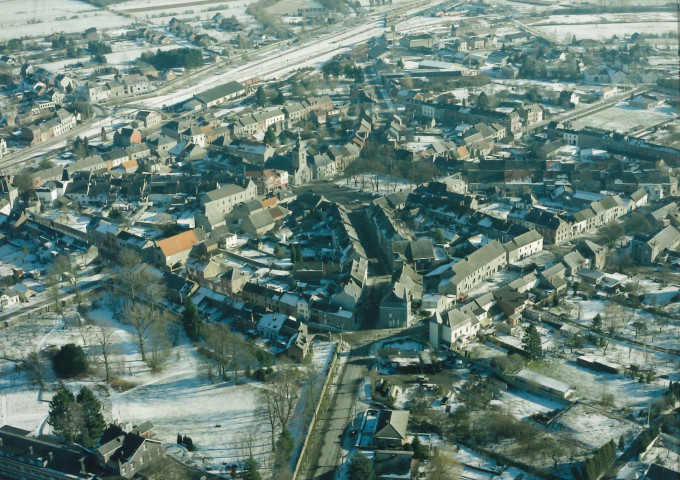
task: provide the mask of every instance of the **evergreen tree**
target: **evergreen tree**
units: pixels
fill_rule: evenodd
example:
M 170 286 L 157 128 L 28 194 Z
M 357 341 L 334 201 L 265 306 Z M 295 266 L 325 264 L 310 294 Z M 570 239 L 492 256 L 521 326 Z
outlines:
M 266 131 L 264 137 L 264 143 L 267 145 L 275 145 L 277 141 L 277 137 L 275 132 L 273 128 L 270 126 Z
M 59 378 L 67 378 L 77 376 L 87 371 L 88 367 L 88 362 L 82 347 L 69 343 L 61 347 L 52 359 L 52 365 L 55 372 Z
M 79 442 L 86 447 L 93 448 L 101 436 L 106 426 L 106 423 L 102 414 L 102 407 L 100 402 L 91 390 L 86 387 L 82 387 L 76 398 L 76 401 L 80 407 L 83 420 L 83 427 L 79 438 Z
M 243 472 L 243 477 L 242 475 L 243 480 L 262 480 L 261 476 L 258 469 L 258 462 L 251 456 L 246 460 Z
M 592 323 L 592 327 L 591 327 L 593 331 L 598 333 L 602 331 L 602 319 L 600 314 L 598 312 L 593 319 Z
M 526 330 L 522 342 L 523 347 L 531 361 L 542 357 L 542 353 L 541 340 L 540 336 L 536 328 L 532 323 Z
M 426 450 L 420 439 L 418 435 L 415 435 L 412 443 L 411 444 L 412 450 L 414 453 L 414 458 L 421 460 L 425 459 L 427 457 Z
M 353 459 L 350 468 L 350 480 L 375 480 L 375 474 L 372 463 L 370 459 L 364 455 L 357 453 Z
M 486 93 L 485 92 L 481 92 L 478 97 L 477 100 L 477 107 L 481 109 L 488 109 L 490 105 L 489 99 Z
M 178 433 L 177 436 L 176 443 L 179 445 L 183 444 L 182 443 L 182 437 L 180 433 Z
M 198 311 L 190 298 L 187 298 L 184 306 L 185 308 L 183 318 L 183 324 L 186 334 L 190 339 L 195 341 L 199 339 L 200 337 L 202 325 Z
M 49 405 L 49 415 L 48 422 L 53 428 L 54 433 L 63 437 L 68 442 L 74 441 L 80 429 L 81 422 L 77 404 L 73 395 L 63 384 L 60 384 Z
M 101 130 L 100 137 L 101 135 L 101 140 L 102 142 L 106 142 L 107 140 L 107 135 L 106 131 L 104 127 L 102 127 Z
M 267 105 L 267 96 L 265 91 L 263 87 L 259 86 L 255 94 L 255 102 L 258 107 L 263 107 Z

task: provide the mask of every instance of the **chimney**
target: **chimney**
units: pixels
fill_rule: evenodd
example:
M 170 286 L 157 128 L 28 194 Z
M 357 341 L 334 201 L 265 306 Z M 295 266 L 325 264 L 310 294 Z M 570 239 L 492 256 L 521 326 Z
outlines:
M 80 474 L 86 474 L 88 473 L 85 466 L 85 457 L 83 457 L 79 459 L 80 465 Z
M 54 456 L 52 451 L 48 452 L 49 463 L 50 461 L 51 463 L 54 459 Z
M 113 421 L 114 426 L 119 426 L 119 421 L 118 419 L 114 419 L 114 423 Z
M 28 447 L 28 453 L 29 455 L 33 455 L 33 447 L 34 446 L 30 445 Z

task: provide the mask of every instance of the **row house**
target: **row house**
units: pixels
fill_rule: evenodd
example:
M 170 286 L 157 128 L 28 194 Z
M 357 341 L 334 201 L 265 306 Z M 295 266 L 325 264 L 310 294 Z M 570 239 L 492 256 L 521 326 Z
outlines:
M 125 95 L 139 95 L 153 90 L 153 86 L 146 76 L 138 74 L 131 74 L 129 75 L 118 75 L 116 79 L 123 87 Z
M 76 117 L 72 114 L 63 109 L 59 109 L 55 113 L 54 117 L 38 125 L 28 126 L 22 130 L 22 138 L 31 145 L 42 143 L 52 138 L 59 136 L 75 127 L 76 123 Z
M 535 230 L 531 230 L 528 232 L 520 235 L 516 237 L 508 243 L 503 244 L 507 254 L 507 262 L 510 264 L 532 255 L 543 250 L 543 237 Z
M 268 194 L 276 190 L 288 187 L 288 172 L 280 170 L 268 169 L 263 170 L 246 170 L 244 173 L 244 177 L 252 180 L 255 184 L 257 188 L 257 194 L 261 196 Z
M 257 197 L 257 187 L 254 182 L 248 181 L 245 188 L 235 184 L 228 185 L 206 193 L 200 198 L 203 205 L 205 214 L 210 216 L 214 213 L 226 214 L 232 211 L 234 206 L 239 203 L 251 200 Z
M 493 240 L 471 254 L 465 259 L 458 262 L 449 270 L 442 275 L 444 277 L 438 287 L 438 293 L 445 295 L 452 294 L 452 295 L 463 296 L 472 289 L 507 265 L 507 254 L 506 250 L 500 242 Z

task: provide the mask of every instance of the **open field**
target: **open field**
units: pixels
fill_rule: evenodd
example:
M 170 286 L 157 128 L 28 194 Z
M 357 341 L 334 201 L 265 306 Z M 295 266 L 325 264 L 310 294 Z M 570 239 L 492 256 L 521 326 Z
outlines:
M 597 24 L 589 23 L 580 23 L 558 24 L 547 26 L 535 26 L 535 28 L 546 34 L 551 35 L 562 41 L 569 42 L 575 36 L 577 40 L 586 39 L 602 40 L 609 39 L 615 35 L 619 37 L 629 36 L 635 33 L 650 34 L 662 34 L 670 32 L 677 32 L 677 20 L 664 21 L 663 20 L 656 22 L 651 21 L 641 22 L 617 22 Z
M 12 38 L 45 36 L 53 33 L 62 32 L 66 33 L 81 32 L 90 27 L 95 26 L 99 29 L 115 28 L 132 23 L 130 19 L 76 0 L 61 0 L 53 2 L 41 0 L 5 0 L 1 4 L 4 14 L 0 20 L 0 40 L 7 40 Z
M 663 106 L 648 110 L 637 109 L 628 106 L 624 101 L 611 108 L 606 109 L 585 117 L 579 119 L 578 123 L 584 126 L 614 131 L 621 133 L 625 133 L 643 128 L 649 128 L 661 123 L 677 118 L 678 115 L 676 110 L 668 106 Z

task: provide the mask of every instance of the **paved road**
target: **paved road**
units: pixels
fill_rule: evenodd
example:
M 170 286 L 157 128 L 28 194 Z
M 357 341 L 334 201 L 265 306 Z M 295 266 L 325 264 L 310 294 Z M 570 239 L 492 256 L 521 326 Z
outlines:
M 319 416 L 310 440 L 312 447 L 308 452 L 311 460 L 308 466 L 298 474 L 297 480 L 332 480 L 339 465 L 346 459 L 341 456 L 343 446 L 349 451 L 353 440 L 346 435 L 347 427 L 355 413 L 354 406 L 358 401 L 360 385 L 373 361 L 369 354 L 374 342 L 389 337 L 401 337 L 405 335 L 422 335 L 427 325 L 419 324 L 407 329 L 388 329 L 362 330 L 343 334 L 345 341 L 354 345 L 343 364 L 339 363 L 339 382 L 332 385 L 332 400 L 329 408 Z
M 368 359 L 360 354 L 358 350 L 353 350 L 349 355 L 344 366 L 340 372 L 340 382 L 332 386 L 334 394 L 329 408 L 321 415 L 319 423 L 323 427 L 316 430 L 315 435 L 311 441 L 315 445 L 314 454 L 310 458 L 316 458 L 309 467 L 308 475 L 298 477 L 307 479 L 328 480 L 333 478 L 338 464 L 342 461 L 341 453 L 345 430 L 351 419 L 355 405 L 358 400 L 359 387 L 364 377 Z

